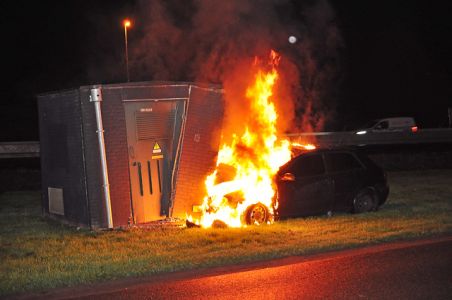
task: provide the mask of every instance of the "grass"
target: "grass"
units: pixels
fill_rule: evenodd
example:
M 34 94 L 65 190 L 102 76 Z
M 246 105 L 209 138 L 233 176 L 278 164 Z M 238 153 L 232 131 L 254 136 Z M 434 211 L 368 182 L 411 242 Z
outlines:
M 391 190 L 388 202 L 377 212 L 358 215 L 338 214 L 330 218 L 325 216 L 288 220 L 265 226 L 253 226 L 242 229 L 188 229 L 160 228 L 151 230 L 133 229 L 127 231 L 95 232 L 68 227 L 41 217 L 39 192 L 8 192 L 0 195 L 0 295 L 90 283 L 120 278 L 254 261 L 294 255 L 317 253 L 335 249 L 342 249 L 390 241 L 410 239 L 452 233 L 452 170 L 430 170 L 409 172 L 393 172 L 389 174 Z

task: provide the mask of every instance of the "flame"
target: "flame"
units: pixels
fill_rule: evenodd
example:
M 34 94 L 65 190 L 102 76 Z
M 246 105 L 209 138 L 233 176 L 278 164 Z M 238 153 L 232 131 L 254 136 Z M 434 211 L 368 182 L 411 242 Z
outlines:
M 307 150 L 315 150 L 316 148 L 316 146 L 314 144 L 308 143 L 293 142 L 292 144 L 291 142 L 291 146 L 294 148 L 302 149 Z
M 211 227 L 213 223 L 217 221 L 222 222 L 231 227 L 239 227 L 246 226 L 244 215 L 249 207 L 258 203 L 265 205 L 271 217 L 274 213 L 273 208 L 278 206 L 275 199 L 275 186 L 273 178 L 280 166 L 291 159 L 290 143 L 287 139 L 279 139 L 276 127 L 278 116 L 273 100 L 273 89 L 278 79 L 277 66 L 281 57 L 273 50 L 270 55 L 270 61 L 267 68 L 256 58 L 254 64 L 257 69 L 253 81 L 246 89 L 245 98 L 249 103 L 251 109 L 247 124 L 241 124 L 237 132 L 242 131 L 242 134 L 232 134 L 229 145 L 223 142 L 219 151 L 215 171 L 206 178 L 205 182 L 207 193 L 200 208 L 201 216 L 198 220 L 188 215 L 188 220 L 203 227 Z M 269 218 L 270 223 L 273 218 Z

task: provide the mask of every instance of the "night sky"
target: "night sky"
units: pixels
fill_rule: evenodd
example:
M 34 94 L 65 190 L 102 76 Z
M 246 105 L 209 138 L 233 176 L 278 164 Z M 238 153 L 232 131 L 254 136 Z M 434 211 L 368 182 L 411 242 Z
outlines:
M 452 19 L 450 15 L 452 4 L 436 1 L 338 1 L 329 1 L 335 15 L 334 22 L 341 37 L 341 46 L 336 49 L 339 57 L 337 82 L 331 89 L 332 108 L 337 112 L 328 123 L 327 130 L 341 130 L 362 124 L 371 119 L 394 116 L 414 116 L 421 128 L 448 126 L 447 108 L 452 106 Z M 124 43 L 122 19 L 128 16 L 133 20 L 134 26 L 129 33 L 129 44 L 138 44 L 138 35 L 143 36 L 144 15 L 140 8 L 143 1 L 0 1 L 1 14 L 2 62 L 2 80 L 0 110 L 0 141 L 27 140 L 38 140 L 36 95 L 45 92 L 76 87 L 88 84 L 125 82 L 124 61 Z M 286 0 L 277 13 L 284 19 L 285 12 L 283 8 L 293 9 L 299 4 Z M 183 6 L 181 16 L 192 8 L 187 1 L 174 1 L 170 4 Z M 158 79 L 142 75 L 131 76 L 133 80 L 147 80 Z M 256 3 L 256 11 L 261 8 Z

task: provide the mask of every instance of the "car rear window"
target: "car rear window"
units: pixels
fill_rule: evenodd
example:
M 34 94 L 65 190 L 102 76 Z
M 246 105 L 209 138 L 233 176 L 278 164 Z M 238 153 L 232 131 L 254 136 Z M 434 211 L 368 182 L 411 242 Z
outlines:
M 294 163 L 291 168 L 291 172 L 293 172 L 295 176 L 299 177 L 310 176 L 320 175 L 325 173 L 325 169 L 321 155 L 309 155 L 303 156 L 298 158 Z
M 362 168 L 362 166 L 360 162 L 355 158 L 355 156 L 350 153 L 326 153 L 325 158 L 329 172 L 338 172 L 358 169 Z

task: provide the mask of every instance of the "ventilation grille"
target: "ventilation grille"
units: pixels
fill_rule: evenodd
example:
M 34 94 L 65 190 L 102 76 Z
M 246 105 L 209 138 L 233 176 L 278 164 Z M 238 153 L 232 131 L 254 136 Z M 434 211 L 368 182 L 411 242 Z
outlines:
M 166 112 L 162 113 L 154 112 L 136 112 L 136 119 L 137 139 L 140 140 L 157 139 L 166 138 L 172 135 L 172 130 L 175 119 L 175 115 L 173 111 L 171 112 Z
M 56 188 L 48 187 L 49 210 L 50 213 L 61 215 L 64 215 L 64 208 L 63 193 L 63 189 L 59 188 Z

